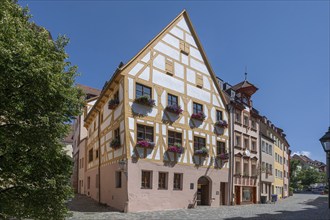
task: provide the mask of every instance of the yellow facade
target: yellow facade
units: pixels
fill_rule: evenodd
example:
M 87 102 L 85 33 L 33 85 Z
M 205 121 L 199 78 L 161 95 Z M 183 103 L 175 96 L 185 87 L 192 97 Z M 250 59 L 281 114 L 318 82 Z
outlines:
M 279 171 L 282 172 L 282 178 L 280 178 L 278 174 L 277 176 L 275 171 L 275 175 L 273 187 L 274 189 L 274 194 L 277 194 L 279 199 L 282 198 L 283 188 L 283 164 L 280 163 L 276 161 L 276 159 L 275 155 L 277 154 L 278 155 L 282 157 L 283 157 L 283 152 L 280 148 L 280 147 L 277 140 L 274 145 L 274 152 L 277 153 L 275 154 L 274 155 L 274 169 Z

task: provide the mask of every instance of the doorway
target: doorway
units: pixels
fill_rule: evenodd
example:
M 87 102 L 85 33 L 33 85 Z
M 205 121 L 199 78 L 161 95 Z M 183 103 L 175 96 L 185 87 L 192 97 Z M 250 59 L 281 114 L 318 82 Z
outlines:
M 235 186 L 235 201 L 236 205 L 240 205 L 241 203 L 241 193 L 240 186 Z
M 198 179 L 197 196 L 197 205 L 210 205 L 210 189 L 211 183 L 210 185 L 210 180 L 204 176 Z

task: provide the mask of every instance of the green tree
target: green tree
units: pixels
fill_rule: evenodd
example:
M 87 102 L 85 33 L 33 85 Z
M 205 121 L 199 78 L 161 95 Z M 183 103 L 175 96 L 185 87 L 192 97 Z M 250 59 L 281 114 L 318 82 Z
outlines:
M 290 187 L 295 188 L 299 188 L 299 184 L 300 180 L 299 181 L 298 174 L 299 172 L 297 168 L 300 163 L 298 160 L 296 160 L 292 159 L 291 161 L 290 159 Z
M 53 42 L 49 32 L 30 21 L 31 16 L 26 8 L 22 8 L 13 0 L 0 0 L 0 219 L 13 217 L 20 218 L 47 219 L 62 219 L 67 215 L 66 201 L 73 195 L 69 180 L 71 173 L 72 161 L 65 155 L 61 141 L 69 131 L 69 124 L 74 115 L 78 115 L 82 106 L 81 93 L 74 85 L 76 74 L 76 68 L 67 61 L 68 56 L 65 52 L 65 47 L 69 41 L 66 37 L 60 37 Z
M 298 177 L 301 182 L 302 185 L 306 187 L 310 186 L 312 184 L 318 183 L 320 179 L 320 173 L 318 171 L 311 168 L 307 168 L 309 169 L 305 169 L 299 172 Z

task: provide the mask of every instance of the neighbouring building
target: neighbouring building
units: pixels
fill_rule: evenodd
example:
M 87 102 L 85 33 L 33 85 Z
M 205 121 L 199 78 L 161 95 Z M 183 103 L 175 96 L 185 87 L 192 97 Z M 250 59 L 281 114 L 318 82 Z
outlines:
M 74 192 L 84 194 L 85 192 L 84 187 L 84 183 L 87 181 L 84 179 L 85 167 L 85 154 L 86 156 L 85 149 L 86 145 L 87 131 L 84 125 L 84 119 L 87 112 L 86 111 L 90 110 L 97 98 L 101 91 L 97 89 L 86 86 L 85 85 L 77 84 L 77 87 L 81 89 L 85 96 L 85 109 L 82 114 L 76 117 L 73 124 L 73 134 L 71 134 L 72 139 L 72 146 L 73 150 L 71 150 L 72 155 L 74 164 L 73 165 L 72 184 Z
M 228 118 L 225 99 L 199 40 L 186 11 L 183 11 L 166 27 L 126 64 L 121 65 L 105 86 L 96 102 L 88 112 L 84 121 L 87 132 L 87 142 L 84 159 L 85 178 L 84 189 L 87 195 L 100 202 L 126 212 L 189 208 L 201 205 L 216 207 L 230 204 L 228 179 L 229 173 L 229 134 L 227 126 Z M 244 189 L 249 191 L 249 198 L 255 198 L 257 181 L 258 141 L 258 124 L 252 121 L 249 130 L 249 146 L 244 146 L 252 150 L 248 158 L 248 181 L 240 190 L 244 196 Z M 254 119 L 250 108 L 246 107 L 245 111 L 250 119 Z M 243 151 L 239 151 L 242 155 L 241 168 L 245 167 Z
M 259 185 L 260 166 L 259 145 L 259 124 L 260 118 L 258 111 L 253 108 L 251 97 L 258 89 L 252 84 L 245 79 L 245 80 L 233 86 L 227 83 L 223 83 L 218 77 L 218 81 L 222 88 L 225 92 L 228 104 L 228 110 L 230 113 L 230 133 L 232 149 L 231 154 L 230 166 L 231 170 L 230 175 L 231 188 L 230 190 L 231 200 L 235 205 L 245 204 L 258 203 L 260 198 Z
M 266 197 L 266 201 L 270 201 L 271 199 L 271 195 L 273 194 L 272 189 L 275 179 L 273 171 L 274 165 L 274 140 L 268 135 L 271 133 L 267 130 L 271 129 L 267 126 L 267 120 L 264 116 L 260 123 L 260 130 L 261 152 L 261 183 L 260 188 L 261 196 L 265 196 Z
M 273 123 L 264 116 L 262 121 L 262 125 L 266 127 L 263 130 L 263 135 L 268 137 L 273 140 L 274 140 L 273 149 L 274 156 L 273 157 L 274 161 L 273 172 L 274 177 L 274 181 L 272 185 L 272 194 L 277 194 L 278 199 L 285 198 L 289 196 L 289 162 L 290 158 L 289 149 L 289 145 L 286 139 L 286 136 L 281 128 L 276 127 Z
M 320 161 L 314 160 L 305 155 L 300 155 L 294 154 L 292 157 L 293 160 L 298 160 L 299 162 L 299 164 L 297 168 L 300 170 L 305 169 L 312 169 L 316 170 L 320 172 L 326 172 L 326 164 Z

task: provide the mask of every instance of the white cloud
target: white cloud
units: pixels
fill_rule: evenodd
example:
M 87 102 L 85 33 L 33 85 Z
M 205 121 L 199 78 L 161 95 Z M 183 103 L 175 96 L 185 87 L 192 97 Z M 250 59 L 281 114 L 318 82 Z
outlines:
M 293 151 L 292 156 L 296 154 L 299 155 L 304 155 L 308 157 L 312 156 L 311 155 L 311 152 L 307 151 L 296 151 L 298 152 L 294 152 Z

